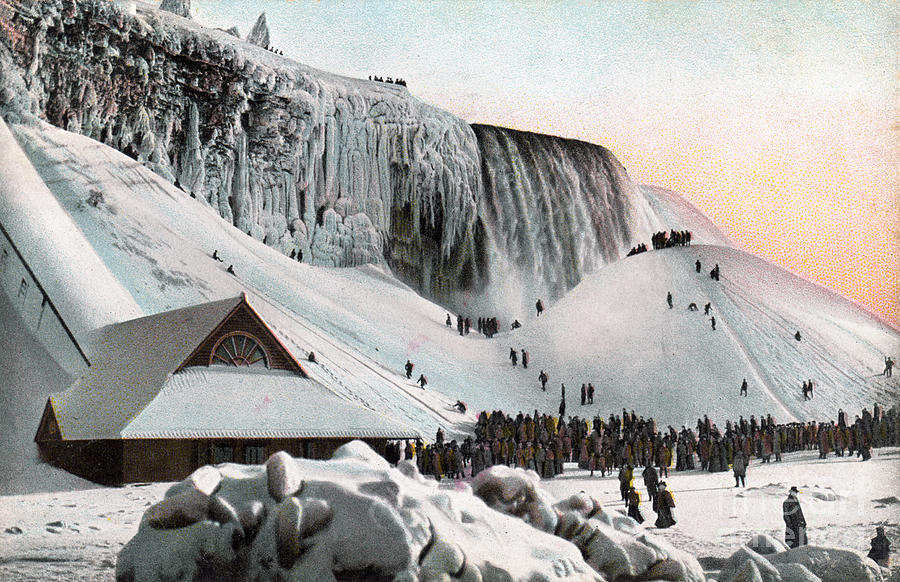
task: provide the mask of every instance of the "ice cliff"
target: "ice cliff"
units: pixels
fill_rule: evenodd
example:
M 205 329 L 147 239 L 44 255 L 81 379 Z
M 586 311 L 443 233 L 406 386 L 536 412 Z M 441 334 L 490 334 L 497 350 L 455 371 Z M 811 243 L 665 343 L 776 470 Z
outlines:
M 681 221 L 662 221 L 643 191 L 634 186 L 617 160 L 604 148 L 586 143 L 467 123 L 410 95 L 404 86 L 334 76 L 302 65 L 220 30 L 210 29 L 146 4 L 52 0 L 19 4 L 7 9 L 7 33 L 0 42 L 0 108 L 8 122 L 27 122 L 37 116 L 67 130 L 89 136 L 126 153 L 204 202 L 242 231 L 289 256 L 324 266 L 353 266 L 366 263 L 387 263 L 396 275 L 423 294 L 458 309 L 473 308 L 472 296 L 486 297 L 491 304 L 529 305 L 535 296 L 556 298 L 594 269 L 622 256 L 634 243 L 647 242 L 656 223 L 665 228 L 692 228 L 692 215 Z M 263 16 L 247 39 L 260 40 L 265 23 Z M 171 0 L 165 6 L 184 13 L 188 3 Z

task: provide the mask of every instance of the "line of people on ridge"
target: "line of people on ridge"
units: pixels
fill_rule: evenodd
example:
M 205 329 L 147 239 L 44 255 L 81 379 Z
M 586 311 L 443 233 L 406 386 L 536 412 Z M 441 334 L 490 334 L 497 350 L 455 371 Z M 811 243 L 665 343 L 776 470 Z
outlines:
M 691 231 L 685 230 L 677 231 L 673 229 L 669 233 L 662 231 L 654 233 L 651 238 L 651 243 L 654 250 L 673 247 L 674 246 L 690 246 L 692 235 Z M 630 249 L 626 256 L 631 256 L 645 252 L 648 250 L 646 243 L 640 243 Z
M 383 77 L 369 75 L 369 80 L 371 81 L 388 83 L 389 84 L 394 84 L 406 87 L 407 83 L 404 79 L 400 78 L 394 79 L 391 77 Z
M 499 320 L 495 317 L 479 317 L 476 321 L 478 334 L 480 333 L 491 339 L 499 330 Z M 460 336 L 464 336 L 470 333 L 472 325 L 472 319 L 459 314 L 456 319 L 456 328 Z M 446 327 L 453 327 L 453 321 L 451 316 L 448 312 L 445 322 Z

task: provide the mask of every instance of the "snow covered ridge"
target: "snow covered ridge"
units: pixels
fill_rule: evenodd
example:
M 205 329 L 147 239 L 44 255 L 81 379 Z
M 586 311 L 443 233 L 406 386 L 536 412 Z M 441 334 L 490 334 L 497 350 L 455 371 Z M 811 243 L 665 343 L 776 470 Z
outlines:
M 583 494 L 556 503 L 539 486 L 535 473 L 501 467 L 480 474 L 471 487 L 460 483 L 439 484 L 423 478 L 412 463 L 402 462 L 396 470 L 360 441 L 341 446 L 330 461 L 295 460 L 284 453 L 273 454 L 264 466 L 221 465 L 204 467 L 168 490 L 165 499 L 146 510 L 137 534 L 119 553 L 115 579 L 120 582 L 159 580 L 449 580 L 561 580 L 565 581 L 642 580 L 702 581 L 706 579 L 696 559 L 639 530 L 631 519 L 604 513 L 598 502 Z
M 534 296 L 557 297 L 578 283 L 583 275 L 619 257 L 633 244 L 647 241 L 654 230 L 692 228 L 708 222 L 695 212 L 663 209 L 634 185 L 613 155 L 597 145 L 485 126 L 472 127 L 459 118 L 413 98 L 404 87 L 336 76 L 306 67 L 228 34 L 147 5 L 90 0 L 70 4 L 57 0 L 20 7 L 10 18 L 10 33 L 0 47 L 0 110 L 12 123 L 41 117 L 62 128 L 92 137 L 129 155 L 209 205 L 238 228 L 279 251 L 318 265 L 343 266 L 386 262 L 400 278 L 425 295 L 456 307 L 467 301 L 466 291 L 494 290 L 488 296 L 509 303 L 507 282 L 524 289 L 530 305 Z M 174 0 L 165 6 L 183 14 L 186 6 Z

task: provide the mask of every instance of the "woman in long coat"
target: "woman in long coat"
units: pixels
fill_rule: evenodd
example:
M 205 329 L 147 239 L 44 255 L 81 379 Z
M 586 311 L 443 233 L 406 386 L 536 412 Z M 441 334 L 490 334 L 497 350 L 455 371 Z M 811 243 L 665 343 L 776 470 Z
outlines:
M 658 491 L 658 495 L 654 501 L 653 508 L 657 514 L 657 518 L 655 524 L 657 528 L 666 528 L 670 527 L 676 523 L 672 510 L 675 506 L 674 499 L 671 493 L 667 490 L 665 482 L 660 482 Z

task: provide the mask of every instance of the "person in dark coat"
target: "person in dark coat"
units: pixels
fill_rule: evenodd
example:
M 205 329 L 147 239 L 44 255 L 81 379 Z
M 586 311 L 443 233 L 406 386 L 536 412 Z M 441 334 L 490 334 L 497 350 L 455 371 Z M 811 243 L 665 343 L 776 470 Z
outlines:
M 620 484 L 620 493 L 622 500 L 627 502 L 629 489 L 632 488 L 633 476 L 633 470 L 630 464 L 626 464 L 621 467 L 618 475 L 618 479 Z
M 521 352 L 521 357 L 522 365 L 525 370 L 528 366 L 529 356 L 528 352 L 524 349 L 522 349 Z
M 716 320 L 714 316 L 711 316 L 710 320 L 711 324 L 711 328 L 712 330 L 716 330 Z
M 406 375 L 407 379 L 411 379 L 411 376 L 414 365 L 410 360 L 408 360 L 405 365 Z
M 536 308 L 537 316 L 540 316 L 544 309 L 544 306 L 542 300 L 538 299 L 536 302 L 535 306 Z
M 745 378 L 743 381 L 740 390 L 740 395 L 743 396 L 747 397 L 748 388 L 748 384 Z
M 697 259 L 695 263 L 695 269 L 697 273 L 700 273 L 701 271 L 701 263 L 699 259 Z
M 417 382 L 424 391 L 425 384 L 426 385 L 427 384 L 427 380 L 424 374 L 420 374 L 420 376 Z
M 445 323 L 447 327 L 452 327 L 452 319 L 450 314 L 448 312 Z
M 511 361 L 513 366 L 517 365 L 518 358 L 518 354 L 515 349 L 511 348 L 510 349 L 509 358 Z
M 711 303 L 709 302 L 705 304 L 704 309 L 704 315 L 709 315 L 709 314 L 711 307 Z
M 876 537 L 871 540 L 871 548 L 868 554 L 868 557 L 883 567 L 889 567 L 890 545 L 890 540 L 886 537 L 883 525 L 876 527 Z
M 594 402 L 594 397 L 595 389 L 592 384 L 593 383 L 588 383 L 587 389 L 588 403 L 589 404 L 593 404 Z
M 797 341 L 801 341 L 802 338 L 801 333 L 800 331 L 797 331 L 794 336 Z
M 748 460 L 743 451 L 740 449 L 735 453 L 732 466 L 736 484 L 734 487 L 745 486 L 746 469 L 747 469 Z
M 583 407 L 586 403 L 587 399 L 587 389 L 586 384 L 583 383 L 581 389 L 580 396 L 581 394 L 581 404 Z
M 633 519 L 638 523 L 643 523 L 644 519 L 640 512 L 640 501 L 641 501 L 639 492 L 632 486 L 628 490 L 626 502 L 627 515 Z
M 546 384 L 549 378 L 549 376 L 542 370 L 541 370 L 538 377 L 540 382 L 541 382 L 542 390 L 546 392 Z
M 559 407 L 559 411 L 560 421 L 565 416 L 566 406 L 565 396 L 563 396 L 560 403 Z
M 667 292 L 667 296 L 666 300 L 669 308 L 672 309 L 673 307 L 673 300 L 671 292 Z
M 673 510 L 675 506 L 673 495 L 668 490 L 665 482 L 659 482 L 658 495 L 654 502 L 654 510 L 657 514 L 657 518 L 655 524 L 657 528 L 666 528 L 670 527 L 676 523 Z
M 657 495 L 659 481 L 657 471 L 649 462 L 642 474 L 644 483 L 649 495 L 651 504 L 653 503 Z
M 783 503 L 783 518 L 786 526 L 785 535 L 785 541 L 789 548 L 795 548 L 807 544 L 806 527 L 806 522 L 797 497 L 799 491 L 796 486 L 792 486 L 789 492 L 788 498 Z

